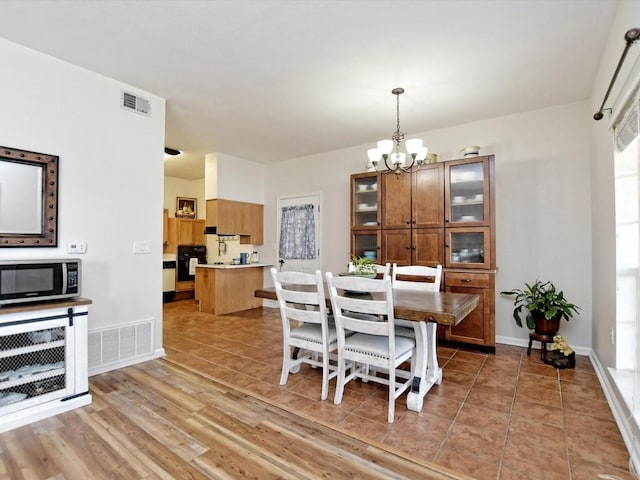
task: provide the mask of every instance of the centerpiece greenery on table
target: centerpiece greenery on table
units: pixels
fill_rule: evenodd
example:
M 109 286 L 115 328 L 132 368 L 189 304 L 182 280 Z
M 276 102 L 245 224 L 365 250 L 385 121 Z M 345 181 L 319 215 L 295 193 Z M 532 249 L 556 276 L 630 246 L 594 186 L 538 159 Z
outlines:
M 376 275 L 377 273 L 376 267 L 373 261 L 366 257 L 358 257 L 352 254 L 351 261 L 354 266 L 355 270 L 351 273 L 358 275 Z

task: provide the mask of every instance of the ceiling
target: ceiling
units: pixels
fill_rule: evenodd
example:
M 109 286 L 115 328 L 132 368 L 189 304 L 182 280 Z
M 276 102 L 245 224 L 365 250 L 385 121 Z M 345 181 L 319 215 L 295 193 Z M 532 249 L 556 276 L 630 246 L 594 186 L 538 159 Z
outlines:
M 2 37 L 166 98 L 166 145 L 186 152 L 166 162 L 166 174 L 184 178 L 202 178 L 205 153 L 220 152 L 258 162 L 266 163 L 363 144 L 390 137 L 395 129 L 395 99 L 390 89 L 400 86 L 406 90 L 400 101 L 401 130 L 410 134 L 587 98 L 618 2 L 613 0 L 412 0 L 297 0 L 84 0 L 1 0 Z

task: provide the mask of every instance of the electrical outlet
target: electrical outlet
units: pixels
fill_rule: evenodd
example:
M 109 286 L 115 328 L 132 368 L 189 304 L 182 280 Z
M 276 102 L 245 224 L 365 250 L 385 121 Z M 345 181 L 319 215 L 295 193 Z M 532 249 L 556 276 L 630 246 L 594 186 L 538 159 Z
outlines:
M 615 345 L 615 331 L 613 327 L 610 330 L 611 345 Z

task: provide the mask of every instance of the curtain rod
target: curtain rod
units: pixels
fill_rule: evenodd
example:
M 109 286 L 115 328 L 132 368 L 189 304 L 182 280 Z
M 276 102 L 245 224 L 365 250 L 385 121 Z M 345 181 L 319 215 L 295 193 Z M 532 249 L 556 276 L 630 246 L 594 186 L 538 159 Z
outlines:
M 600 108 L 593 116 L 594 120 L 600 120 L 604 117 L 603 110 L 611 110 L 611 108 L 605 109 L 604 106 L 607 100 L 622 65 L 630 47 L 640 36 L 640 28 L 634 28 L 627 31 L 624 37 L 626 44 L 625 48 L 622 54 L 612 78 Z

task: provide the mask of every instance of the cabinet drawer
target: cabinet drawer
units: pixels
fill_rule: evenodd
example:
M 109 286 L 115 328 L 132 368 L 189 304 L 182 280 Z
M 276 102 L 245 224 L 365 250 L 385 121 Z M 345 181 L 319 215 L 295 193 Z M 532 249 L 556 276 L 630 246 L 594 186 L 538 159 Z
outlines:
M 179 281 L 177 282 L 176 283 L 176 290 L 177 292 L 194 290 L 195 286 L 195 281 Z
M 457 286 L 466 287 L 489 288 L 490 282 L 489 274 L 473 273 L 463 273 L 445 272 L 445 286 Z

